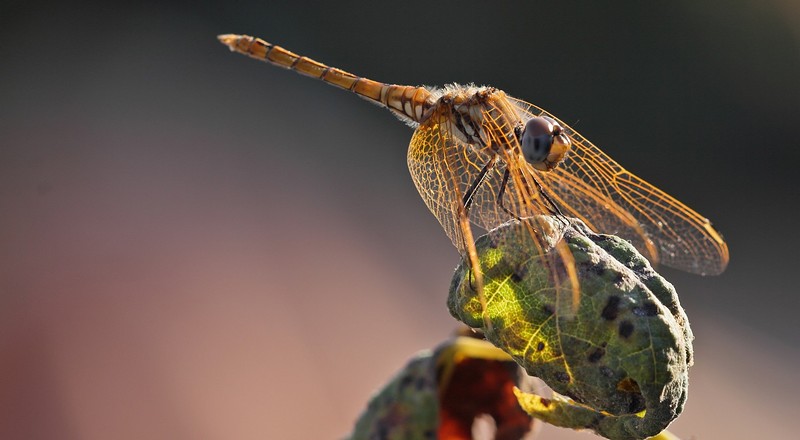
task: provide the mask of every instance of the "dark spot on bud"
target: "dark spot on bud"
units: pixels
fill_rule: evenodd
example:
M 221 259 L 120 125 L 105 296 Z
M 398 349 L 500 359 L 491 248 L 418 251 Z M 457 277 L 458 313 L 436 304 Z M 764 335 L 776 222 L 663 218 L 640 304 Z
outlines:
M 415 389 L 419 391 L 423 390 L 428 387 L 427 386 L 427 381 L 422 377 L 418 377 L 414 384 L 415 385 Z
M 512 281 L 516 283 L 518 283 L 524 279 L 527 274 L 529 268 L 525 265 L 520 265 L 515 269 L 511 276 Z
M 548 316 L 553 315 L 555 312 L 555 310 L 553 306 L 549 304 L 544 304 L 542 308 L 542 309 L 547 315 Z
M 412 375 L 405 375 L 401 380 L 400 384 L 399 384 L 401 389 L 409 386 L 413 383 L 414 379 Z M 437 377 L 439 377 L 441 372 L 437 371 Z M 437 370 L 441 369 L 437 368 Z
M 631 400 L 630 400 L 628 412 L 631 413 L 638 413 L 646 408 L 646 402 L 644 398 L 641 393 L 631 394 Z
M 617 296 L 610 296 L 605 307 L 603 309 L 601 313 L 601 317 L 605 319 L 610 321 L 616 319 L 618 315 L 619 311 L 620 298 Z
M 551 405 L 551 401 L 549 399 L 542 397 L 540 399 L 540 403 L 546 408 L 550 406 Z
M 591 352 L 588 357 L 588 361 L 592 363 L 595 363 L 599 361 L 605 354 L 605 349 L 601 347 L 598 347 Z
M 425 439 L 434 440 L 437 438 L 437 435 L 435 431 L 431 430 L 426 430 L 423 435 Z M 387 437 L 380 437 L 383 438 L 389 438 Z
M 545 345 L 542 341 L 538 342 L 536 349 L 540 352 L 545 348 Z
M 614 284 L 618 284 L 622 282 L 624 279 L 624 277 L 622 273 L 617 273 L 613 281 Z
M 554 375 L 557 381 L 564 383 L 570 383 L 571 379 L 569 375 L 567 373 L 563 372 L 558 372 Z
M 384 425 L 386 424 L 382 424 L 378 426 L 377 438 L 388 438 L 389 432 L 389 426 Z
M 622 337 L 627 339 L 627 338 L 631 336 L 634 330 L 634 325 L 629 321 L 625 320 L 621 322 L 620 322 L 618 330 L 619 335 Z
M 588 262 L 587 262 L 586 266 L 590 272 L 594 273 L 602 277 L 605 273 L 607 268 L 601 265 L 596 264 L 592 264 Z
M 617 390 L 626 394 L 628 399 L 628 413 L 637 413 L 645 409 L 646 405 L 646 402 L 638 384 L 635 380 L 629 377 L 626 377 L 617 384 Z
M 612 241 L 612 239 L 610 235 L 604 234 L 597 234 L 591 238 L 597 243 L 604 243 Z
M 600 373 L 605 376 L 610 378 L 615 376 L 613 375 L 615 375 L 613 370 L 610 368 L 606 366 L 601 366 L 600 369 Z
M 649 317 L 658 315 L 659 311 L 658 306 L 654 302 L 648 301 L 641 306 L 632 308 L 632 312 L 637 316 L 647 316 Z

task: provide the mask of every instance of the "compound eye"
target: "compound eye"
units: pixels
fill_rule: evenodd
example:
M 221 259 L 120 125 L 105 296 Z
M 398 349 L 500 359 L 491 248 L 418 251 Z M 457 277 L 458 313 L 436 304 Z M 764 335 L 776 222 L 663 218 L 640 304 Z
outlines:
M 523 156 L 530 163 L 534 165 L 543 163 L 547 159 L 553 144 L 555 125 L 551 118 L 541 117 L 534 117 L 527 122 L 525 126 L 520 140 Z

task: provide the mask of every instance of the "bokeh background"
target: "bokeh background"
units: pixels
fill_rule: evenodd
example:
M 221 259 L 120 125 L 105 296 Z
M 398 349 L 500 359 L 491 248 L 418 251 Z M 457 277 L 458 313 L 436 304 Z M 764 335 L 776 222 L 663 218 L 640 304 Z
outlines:
M 332 87 L 228 52 L 213 38 L 220 33 L 249 33 L 348 71 L 386 82 L 441 85 L 452 81 L 491 84 L 554 112 L 627 167 L 710 217 L 728 239 L 732 257 L 726 274 L 708 279 L 665 269 L 661 272 L 676 285 L 697 337 L 689 402 L 672 431 L 686 439 L 794 438 L 800 409 L 797 270 L 800 147 L 797 136 L 800 97 L 800 4 L 792 0 L 640 2 L 528 2 L 516 5 L 474 1 L 334 2 L 279 4 L 263 0 L 219 2 L 85 2 L 5 1 L 0 6 L 0 439 L 290 439 L 337 438 L 348 431 L 370 395 L 418 350 L 438 344 L 456 327 L 443 304 L 457 254 L 416 193 L 405 166 L 405 151 L 412 132 L 388 113 Z M 589 439 L 593 435 L 545 427 L 541 439 Z

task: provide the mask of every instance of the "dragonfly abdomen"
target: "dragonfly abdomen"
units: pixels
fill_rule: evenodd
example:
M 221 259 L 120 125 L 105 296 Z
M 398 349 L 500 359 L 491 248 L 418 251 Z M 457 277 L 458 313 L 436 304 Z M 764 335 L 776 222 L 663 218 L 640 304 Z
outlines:
M 427 116 L 427 112 L 434 104 L 430 91 L 423 87 L 392 85 L 357 76 L 337 68 L 331 67 L 304 56 L 299 55 L 258 38 L 244 35 L 227 34 L 218 36 L 219 40 L 233 51 L 315 78 L 342 89 L 348 90 L 374 103 L 388 108 L 401 119 L 413 123 L 419 123 Z

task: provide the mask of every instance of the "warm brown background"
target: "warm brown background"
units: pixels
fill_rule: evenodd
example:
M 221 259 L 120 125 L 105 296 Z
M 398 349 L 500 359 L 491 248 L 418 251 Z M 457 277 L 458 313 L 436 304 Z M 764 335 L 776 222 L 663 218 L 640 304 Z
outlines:
M 613 9 L 590 2 L 535 2 L 521 10 L 485 2 L 404 2 L 388 7 L 342 1 L 284 7 L 265 1 L 199 5 L 193 2 L 81 3 L 5 1 L 0 9 L 0 439 L 326 439 L 346 433 L 370 394 L 417 350 L 438 343 L 455 327 L 443 303 L 457 254 L 418 197 L 405 168 L 405 148 L 412 132 L 386 112 L 333 88 L 230 53 L 213 38 L 221 32 L 251 33 L 346 70 L 387 82 L 437 84 L 455 81 L 491 84 L 547 108 L 577 128 L 623 164 L 711 217 L 729 240 L 733 260 L 723 277 L 701 278 L 666 269 L 662 272 L 676 285 L 694 327 L 697 352 L 689 403 L 673 430 L 688 440 L 795 438 L 800 405 L 798 329 L 797 239 L 800 89 L 800 6 L 791 0 L 685 1 L 669 5 L 633 2 Z M 541 439 L 591 438 L 589 434 L 546 428 Z

